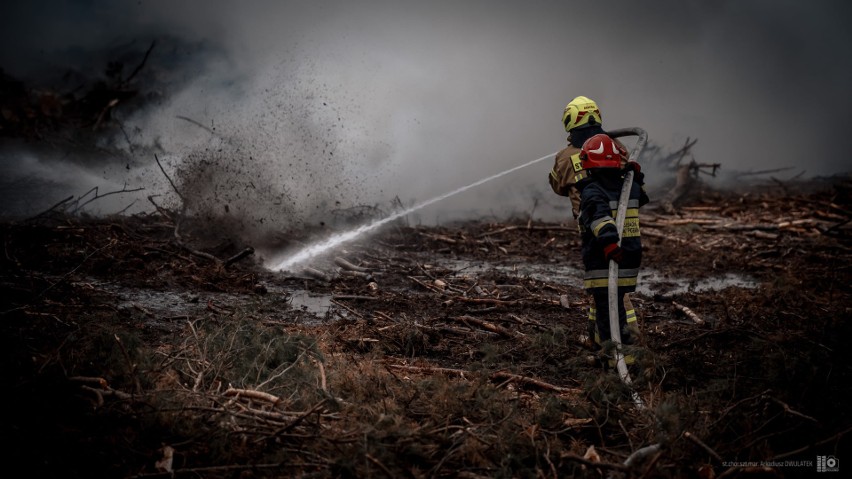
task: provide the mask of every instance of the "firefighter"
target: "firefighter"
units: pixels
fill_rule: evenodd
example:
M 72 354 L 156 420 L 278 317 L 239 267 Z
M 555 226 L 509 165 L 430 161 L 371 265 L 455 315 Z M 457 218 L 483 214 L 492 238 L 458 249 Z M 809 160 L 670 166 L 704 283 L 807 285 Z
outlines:
M 605 133 L 602 126 L 602 116 L 599 108 L 594 101 L 584 96 L 577 96 L 563 109 L 562 120 L 563 126 L 569 135 L 567 139 L 568 145 L 562 150 L 558 152 L 554 160 L 554 166 L 549 176 L 549 182 L 554 192 L 562 196 L 566 196 L 570 199 L 572 214 L 576 221 L 580 215 L 580 192 L 575 185 L 589 174 L 584 170 L 580 156 L 581 150 L 584 143 L 593 136 Z M 595 332 L 598 312 L 591 297 L 588 311 L 589 325 L 588 346 L 595 348 L 600 344 L 599 336 Z M 624 296 L 624 304 L 628 325 L 633 337 L 639 334 L 636 312 L 628 296 Z M 624 150 L 624 146 L 616 139 L 616 144 Z M 626 162 L 622 161 L 622 167 Z
M 583 170 L 579 156 L 582 146 L 586 140 L 597 134 L 605 133 L 602 127 L 601 113 L 596 103 L 585 96 L 577 96 L 563 109 L 562 122 L 566 131 L 569 135 L 567 139 L 568 144 L 565 148 L 558 152 L 555 158 L 554 167 L 550 173 L 549 181 L 554 192 L 560 195 L 569 197 L 573 216 L 576 220 L 579 216 L 580 196 L 576 186 L 577 182 L 587 175 Z
M 609 261 L 616 261 L 619 265 L 617 301 L 622 344 L 632 344 L 635 334 L 627 321 L 635 322 L 635 311 L 632 312 L 632 321 L 625 306 L 625 294 L 635 291 L 639 269 L 641 265 L 642 249 L 639 226 L 639 208 L 648 203 L 649 199 L 643 187 L 644 177 L 638 164 L 627 160 L 628 155 L 626 149 L 605 134 L 596 134 L 585 141 L 580 153 L 580 157 L 586 176 L 577 182 L 576 187 L 580 193 L 580 212 L 578 220 L 582 237 L 582 256 L 585 269 L 584 287 L 593 297 L 596 315 L 595 322 L 599 344 L 611 339 L 609 316 L 608 289 Z M 634 170 L 633 183 L 631 187 L 624 226 L 620 241 L 615 222 L 615 217 L 625 175 L 628 170 Z

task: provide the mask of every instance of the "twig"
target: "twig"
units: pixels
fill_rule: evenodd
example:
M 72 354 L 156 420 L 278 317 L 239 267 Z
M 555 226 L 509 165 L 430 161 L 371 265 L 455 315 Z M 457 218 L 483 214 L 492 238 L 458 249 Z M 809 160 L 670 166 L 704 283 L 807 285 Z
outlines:
M 426 374 L 433 373 L 437 373 L 461 377 L 466 379 L 465 375 L 472 375 L 474 374 L 470 371 L 459 369 L 436 367 L 428 367 L 410 366 L 391 364 L 387 364 L 386 367 L 413 372 L 426 373 Z
M 561 393 L 579 394 L 583 392 L 582 389 L 576 388 L 568 388 L 551 384 L 535 378 L 513 374 L 503 371 L 498 371 L 491 375 L 491 379 L 502 379 L 510 381 L 538 387 L 543 389 Z
M 500 229 L 483 233 L 477 236 L 479 238 L 519 229 L 531 231 L 577 231 L 573 228 L 560 226 L 539 226 L 517 225 L 510 225 L 512 226 L 507 226 Z
M 734 409 L 740 405 L 747 402 L 760 398 L 770 393 L 772 389 L 767 389 L 762 392 L 757 394 L 740 400 L 730 406 L 727 407 L 709 427 L 708 429 L 712 429 L 716 425 Z
M 778 404 L 783 407 L 784 411 L 789 414 L 795 416 L 811 421 L 818 424 L 819 422 L 818 420 L 812 417 L 799 412 L 793 409 L 786 403 L 778 399 L 773 397 L 769 397 L 770 400 Z
M 131 360 L 130 356 L 119 335 L 114 333 L 114 337 L 120 348 L 129 368 L 129 372 L 134 379 L 134 383 L 136 387 L 136 393 L 141 395 L 142 391 L 141 384 L 137 375 L 137 365 Z
M 649 477 L 649 475 L 656 464 L 662 456 L 663 452 L 659 450 L 649 462 L 645 470 L 640 479 L 645 479 Z
M 330 302 L 345 309 L 349 312 L 354 315 L 358 318 L 363 319 L 363 315 L 345 304 L 340 302 L 333 299 L 331 299 Z
M 323 463 L 309 463 L 305 462 L 291 463 L 280 462 L 282 463 L 258 464 L 237 464 L 218 466 L 210 466 L 190 468 L 175 469 L 170 472 L 145 473 L 132 476 L 133 479 L 154 478 L 173 478 L 177 476 L 190 475 L 203 476 L 203 473 L 216 473 L 249 470 L 261 470 L 278 469 L 289 470 L 292 474 L 293 468 L 302 467 L 329 467 L 329 464 Z
M 320 376 L 320 386 L 322 391 L 328 394 L 326 374 L 324 367 L 321 361 L 315 358 L 311 357 L 311 359 L 317 366 L 319 370 Z
M 461 296 L 453 297 L 453 301 L 465 302 L 466 303 L 489 304 L 497 305 L 501 306 L 505 306 L 516 305 L 522 302 L 519 300 L 502 300 L 490 298 L 472 298 Z
M 88 192 L 94 191 L 95 195 L 92 198 L 85 202 L 76 206 L 72 212 L 75 213 L 81 209 L 85 206 L 94 201 L 102 198 L 108 196 L 116 194 L 127 193 L 141 191 L 146 188 L 143 187 L 127 190 L 127 184 L 125 183 L 121 190 L 112 191 L 103 194 L 99 194 L 97 186 Z M 82 199 L 82 197 L 77 200 Z
M 75 272 L 89 259 L 96 254 L 109 247 L 114 246 L 118 241 L 114 239 L 109 243 L 102 247 L 97 249 L 85 257 L 81 263 L 68 272 L 64 274 L 61 278 L 46 288 L 37 295 L 37 299 L 42 296 L 57 285 L 62 282 L 68 277 Z
M 333 295 L 331 299 L 340 300 L 355 300 L 368 301 L 382 299 L 375 297 L 371 296 L 355 295 Z
M 645 236 L 655 237 L 683 244 L 689 243 L 689 241 L 684 239 L 661 233 L 657 232 L 652 229 L 653 225 L 647 225 L 643 224 L 642 226 L 651 226 L 648 228 L 642 230 L 642 235 Z
M 186 121 L 195 125 L 203 129 L 208 132 L 212 135 L 215 135 L 215 132 L 206 126 L 197 121 L 192 119 L 185 116 L 177 115 L 176 118 L 179 119 Z
M 273 437 L 279 436 L 285 433 L 302 422 L 309 416 L 315 412 L 322 407 L 326 402 L 325 398 L 318 403 L 307 411 L 302 414 L 286 425 L 282 427 L 275 431 Z
M 723 462 L 723 460 L 719 454 L 702 441 L 687 431 L 688 432 L 684 432 L 683 436 L 702 448 L 709 454 L 719 462 Z
M 121 210 L 120 210 L 114 214 L 117 216 L 121 215 L 133 206 L 138 200 L 139 199 L 134 199 L 131 203 Z
M 235 396 L 238 398 L 242 397 L 264 401 L 271 403 L 274 406 L 280 403 L 282 399 L 277 396 L 265 392 L 254 390 L 229 388 L 223 393 L 227 397 Z
M 507 338 L 518 339 L 525 337 L 524 333 L 513 331 L 490 322 L 469 316 L 461 316 L 451 319 L 468 325 L 473 324 L 478 326 L 483 329 L 496 333 Z
M 701 318 L 689 308 L 680 304 L 676 302 L 672 302 L 673 306 L 685 314 L 697 324 L 700 325 L 704 325 L 706 321 Z
M 121 85 L 125 85 L 129 83 L 142 69 L 146 63 L 148 58 L 154 47 L 157 41 L 153 41 L 149 47 L 144 55 L 143 59 L 140 63 L 128 77 L 128 78 L 121 82 Z
M 600 462 L 591 461 L 580 456 L 573 454 L 566 454 L 568 453 L 559 455 L 561 458 L 566 459 L 580 463 L 587 466 L 599 469 L 608 469 L 620 471 L 629 471 L 629 468 L 627 466 L 620 464 Z
M 330 276 L 323 272 L 314 268 L 309 267 L 305 267 L 301 272 L 311 278 L 326 282 L 330 282 L 332 278 Z
M 449 237 L 445 235 L 425 233 L 426 232 L 418 232 L 420 235 L 433 240 L 438 241 L 444 242 L 450 244 L 457 244 L 458 240 Z
M 164 175 L 175 192 L 180 198 L 185 205 L 186 202 L 185 197 L 182 195 L 172 180 L 169 176 L 165 171 L 156 154 L 154 154 L 155 159 L 158 166 L 163 174 Z
M 230 258 L 224 261 L 223 266 L 226 268 L 239 261 L 255 253 L 254 247 L 248 247 L 243 250 Z
M 430 284 L 424 282 L 412 276 L 408 276 L 408 278 L 414 281 L 425 288 L 437 293 L 442 294 L 444 293 L 444 291 Z
M 219 265 L 222 264 L 222 260 L 216 257 L 211 254 L 198 250 L 192 248 L 188 246 L 178 239 L 177 242 L 179 246 L 180 246 L 188 252 L 193 255 L 207 259 Z
M 371 462 L 382 470 L 388 477 L 392 479 L 396 477 L 388 468 L 377 459 L 368 453 L 365 453 L 365 457 Z
M 350 271 L 366 273 L 370 271 L 366 268 L 357 266 L 341 257 L 334 257 L 334 263 L 343 268 Z
M 745 172 L 739 174 L 740 177 L 748 176 L 752 176 L 780 172 L 797 168 L 795 167 L 783 167 L 781 168 L 777 168 L 773 169 Z
M 157 211 L 171 221 L 175 221 L 174 220 L 171 215 L 171 214 L 172 213 L 160 206 L 153 200 L 154 196 L 160 196 L 158 195 L 150 195 L 146 197 L 153 206 L 154 206 Z
M 777 455 L 771 459 L 774 460 L 778 460 L 782 459 L 799 454 L 815 447 L 823 445 L 839 439 L 843 436 L 852 431 L 852 427 L 850 427 L 826 439 L 810 445 L 808 445 L 798 449 Z
M 416 322 L 413 324 L 416 328 L 424 330 L 438 333 L 442 333 L 453 334 L 461 336 L 467 336 L 478 333 L 485 334 L 496 334 L 490 332 L 477 330 L 473 331 L 453 327 L 449 326 L 442 326 L 436 327 L 424 325 Z
M 46 210 L 26 220 L 29 221 L 37 219 L 49 213 L 55 209 L 66 203 L 70 201 L 75 197 L 72 195 L 60 201 Z

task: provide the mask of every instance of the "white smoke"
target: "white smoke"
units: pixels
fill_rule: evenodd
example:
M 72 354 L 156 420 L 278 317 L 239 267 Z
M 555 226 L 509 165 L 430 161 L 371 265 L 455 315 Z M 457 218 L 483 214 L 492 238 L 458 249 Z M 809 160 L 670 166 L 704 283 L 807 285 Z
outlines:
M 134 141 L 162 146 L 171 168 L 213 146 L 210 133 L 178 117 L 190 118 L 214 130 L 234 151 L 223 151 L 241 160 L 240 174 L 266 179 L 268 196 L 286 198 L 300 217 L 311 218 L 322 210 L 388 202 L 397 197 L 408 206 L 562 147 L 565 135 L 558 121 L 564 104 L 577 95 L 590 96 L 602 107 L 605 128 L 643 127 L 655 143 L 677 149 L 687 136 L 700 139 L 693 152 L 699 161 L 722 163 L 724 169 L 755 170 L 792 165 L 812 176 L 848 170 L 845 154 L 852 142 L 842 131 L 851 103 L 852 64 L 844 49 L 852 43 L 850 9 L 844 2 L 828 1 L 806 5 L 790 1 L 712 2 L 671 0 L 648 5 L 630 1 L 501 3 L 487 2 L 362 2 L 138 1 L 51 2 L 62 15 L 46 20 L 26 4 L 10 8 L 3 40 L 29 47 L 3 53 L 0 61 L 11 73 L 74 49 L 83 50 L 123 39 L 147 40 L 166 34 L 207 45 L 218 54 L 184 59 L 194 76 L 177 91 L 169 91 L 169 101 L 127 120 Z M 439 203 L 422 212 L 423 221 L 454 219 L 474 214 L 498 217 L 532 211 L 535 200 L 557 201 L 545 182 L 550 165 L 541 165 Z M 274 217 L 277 211 L 266 202 L 257 217 Z M 144 181 L 163 181 L 157 169 Z M 138 159 L 139 165 L 152 165 L 148 157 Z M 546 209 L 539 205 L 535 215 L 546 215 Z M 568 217 L 564 208 L 550 213 Z

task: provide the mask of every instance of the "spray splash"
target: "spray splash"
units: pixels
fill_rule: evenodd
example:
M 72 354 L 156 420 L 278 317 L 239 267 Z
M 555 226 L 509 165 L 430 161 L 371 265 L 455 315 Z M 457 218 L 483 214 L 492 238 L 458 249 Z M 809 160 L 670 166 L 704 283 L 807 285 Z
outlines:
M 531 161 L 477 181 L 449 192 L 422 202 L 406 209 L 393 214 L 387 217 L 359 227 L 355 229 L 334 235 L 319 243 L 307 247 L 270 268 L 273 271 L 290 271 L 293 267 L 340 245 L 376 228 L 428 206 L 470 189 L 518 170 L 552 157 L 557 153 L 554 152 Z

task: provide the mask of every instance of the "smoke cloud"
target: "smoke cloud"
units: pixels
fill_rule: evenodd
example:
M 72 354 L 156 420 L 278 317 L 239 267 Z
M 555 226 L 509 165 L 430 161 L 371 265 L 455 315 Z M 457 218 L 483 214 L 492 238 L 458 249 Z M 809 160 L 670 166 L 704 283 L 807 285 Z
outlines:
M 654 143 L 675 150 L 689 137 L 700 139 L 692 151 L 699 162 L 721 163 L 724 171 L 794 167 L 789 176 L 805 171 L 807 177 L 848 172 L 852 137 L 845 133 L 847 111 L 852 110 L 852 62 L 847 50 L 852 44 L 852 7 L 840 0 L 818 2 L 669 0 L 650 3 L 619 1 L 450 2 L 164 1 L 51 0 L 0 6 L 0 67 L 17 78 L 45 81 L 60 68 L 100 69 L 118 46 L 171 37 L 196 48 L 178 52 L 156 49 L 149 62 L 169 65 L 176 73 L 163 100 L 123 119 L 131 143 L 156 147 L 165 168 L 196 194 L 198 210 L 224 211 L 267 229 L 325 219 L 331 211 L 399 201 L 408 206 L 564 147 L 566 135 L 559 121 L 565 104 L 579 94 L 596 100 L 602 110 L 605 129 L 642 126 Z M 547 209 L 558 201 L 545 182 L 551 165 L 545 162 L 433 206 L 415 219 L 429 222 L 462 218 L 469 214 L 498 218 L 536 210 L 536 216 L 568 217 L 567 208 Z M 137 148 L 115 169 L 76 163 L 80 173 L 71 188 L 87 189 L 95 181 L 146 187 L 146 194 L 172 194 L 147 149 Z M 5 179 L 43 175 L 35 166 L 67 161 L 64 155 L 45 156 L 5 142 L 1 157 Z M 109 141 L 124 149 L 124 135 Z

